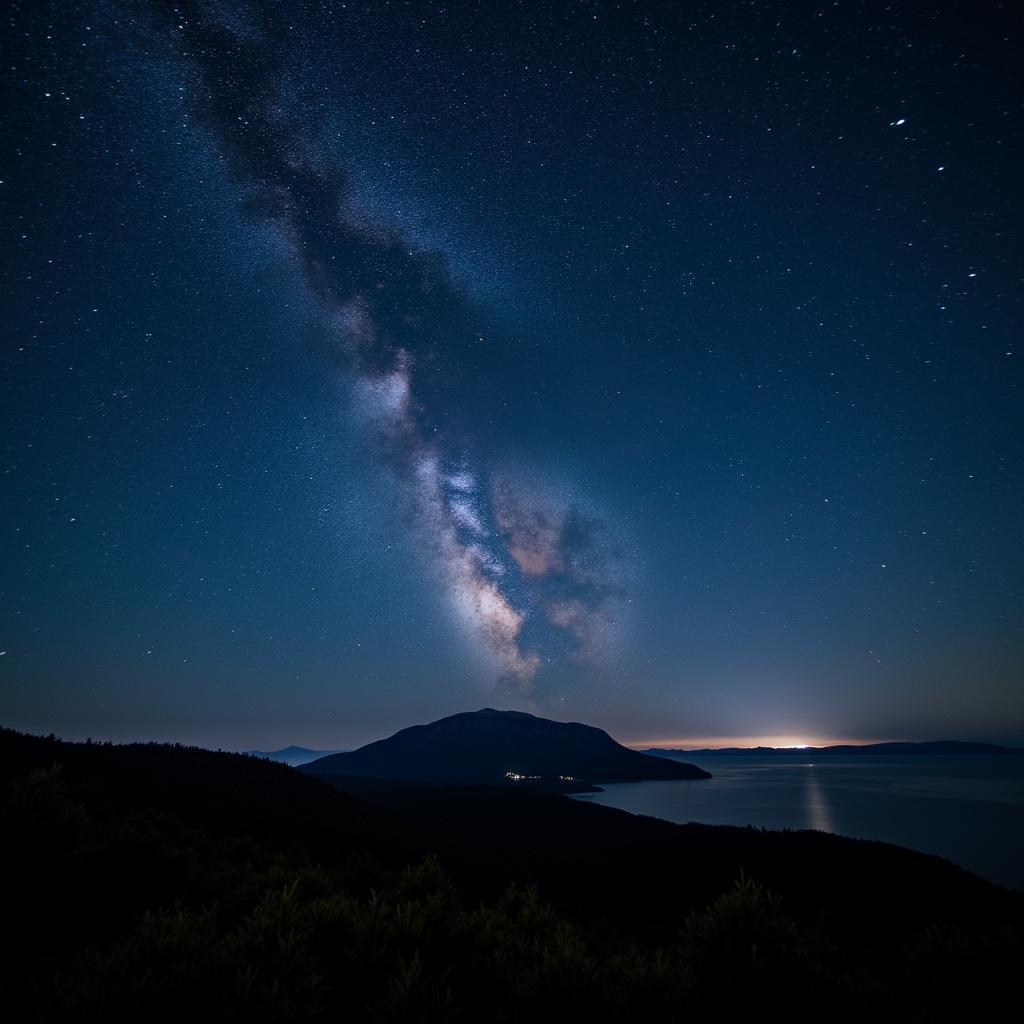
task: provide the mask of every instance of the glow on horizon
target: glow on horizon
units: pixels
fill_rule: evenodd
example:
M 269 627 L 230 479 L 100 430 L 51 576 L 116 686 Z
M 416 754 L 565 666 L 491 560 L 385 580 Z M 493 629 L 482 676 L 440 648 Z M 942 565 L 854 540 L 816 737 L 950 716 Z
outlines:
M 701 737 L 692 737 L 631 741 L 625 744 L 632 748 L 710 749 L 738 747 L 743 748 L 770 747 L 790 749 L 801 749 L 837 745 L 862 745 L 885 741 L 870 739 L 827 738 L 812 738 L 789 735 L 765 736 Z

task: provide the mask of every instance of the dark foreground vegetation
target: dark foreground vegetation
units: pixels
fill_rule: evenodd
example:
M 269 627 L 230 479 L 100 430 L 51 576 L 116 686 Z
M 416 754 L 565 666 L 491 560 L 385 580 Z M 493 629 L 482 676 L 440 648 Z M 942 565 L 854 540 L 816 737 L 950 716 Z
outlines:
M 839 1020 L 874 1018 L 912 1021 L 982 1019 L 1005 999 L 1014 1005 L 1022 947 L 1022 899 L 935 858 L 892 847 L 816 834 L 674 825 L 541 793 L 451 787 L 375 788 L 334 778 L 331 785 L 270 761 L 176 746 L 69 744 L 0 730 L 0 812 L 5 890 L 0 1003 L 8 1020 L 194 1021 L 681 1021 L 803 1015 Z

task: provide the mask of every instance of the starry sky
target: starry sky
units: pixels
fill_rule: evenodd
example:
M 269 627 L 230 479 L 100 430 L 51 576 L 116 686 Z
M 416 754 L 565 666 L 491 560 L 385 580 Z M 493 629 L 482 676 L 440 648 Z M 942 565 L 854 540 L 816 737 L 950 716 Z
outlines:
M 1022 452 L 1021 21 L 1015 3 L 714 3 L 128 2 L 13 3 L 3 34 L 2 254 L 3 340 L 0 722 L 69 737 L 171 739 L 223 747 L 352 746 L 414 723 L 490 704 L 599 725 L 626 742 L 689 744 L 955 738 L 1024 743 L 1024 481 Z

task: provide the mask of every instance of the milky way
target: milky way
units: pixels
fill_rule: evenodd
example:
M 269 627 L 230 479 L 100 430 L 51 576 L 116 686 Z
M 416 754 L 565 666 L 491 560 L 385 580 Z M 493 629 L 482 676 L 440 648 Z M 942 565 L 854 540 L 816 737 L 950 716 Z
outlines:
M 1024 516 L 1021 205 L 1024 147 L 1015 5 L 821 5 L 813 12 L 743 1 L 439 5 L 421 0 L 88 0 L 10 4 L 0 61 L 4 304 L 0 415 L 4 499 L 0 504 L 0 709 L 8 726 L 79 737 L 166 738 L 249 748 L 354 746 L 401 727 L 488 702 L 578 718 L 635 742 L 778 736 L 841 740 L 955 737 L 1024 745 Z
M 466 458 L 475 428 L 462 403 L 466 364 L 478 366 L 483 324 L 472 300 L 455 284 L 442 256 L 417 247 L 391 225 L 383 225 L 358 208 L 337 155 L 324 156 L 300 98 L 302 90 L 281 58 L 284 17 L 274 4 L 243 14 L 203 3 L 169 4 L 159 21 L 160 36 L 172 40 L 193 94 L 193 107 L 215 135 L 248 211 L 274 225 L 288 243 L 324 324 L 324 349 L 361 396 L 365 423 L 410 500 L 425 548 L 440 570 L 454 611 L 489 653 L 495 676 L 511 691 L 528 694 L 544 664 L 564 660 L 586 665 L 601 662 L 613 637 L 618 589 L 613 583 L 613 558 L 600 526 L 561 493 L 558 497 Z

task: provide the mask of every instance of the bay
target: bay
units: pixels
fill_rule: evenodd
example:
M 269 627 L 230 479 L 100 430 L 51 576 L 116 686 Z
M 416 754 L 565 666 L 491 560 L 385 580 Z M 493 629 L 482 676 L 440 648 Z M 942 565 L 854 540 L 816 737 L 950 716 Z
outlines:
M 723 755 L 692 759 L 714 775 L 711 780 L 603 784 L 603 792 L 574 797 L 680 823 L 752 826 L 774 829 L 816 829 L 857 838 L 881 840 L 942 856 L 998 884 L 1024 889 L 1024 756 L 1004 755 L 803 757 L 790 754 L 746 756 Z

